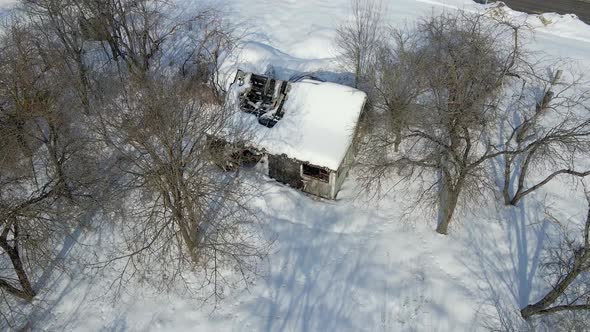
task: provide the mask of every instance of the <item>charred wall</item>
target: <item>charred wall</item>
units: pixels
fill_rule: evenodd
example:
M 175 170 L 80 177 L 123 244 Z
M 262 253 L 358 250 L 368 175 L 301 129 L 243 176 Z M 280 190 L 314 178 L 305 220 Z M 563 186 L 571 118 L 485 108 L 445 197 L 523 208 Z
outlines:
M 284 155 L 276 156 L 278 155 L 269 155 L 268 158 L 269 178 L 270 177 L 280 182 L 288 185 L 294 188 L 301 189 L 303 188 L 303 183 L 300 172 L 301 164 L 295 160 L 291 159 Z

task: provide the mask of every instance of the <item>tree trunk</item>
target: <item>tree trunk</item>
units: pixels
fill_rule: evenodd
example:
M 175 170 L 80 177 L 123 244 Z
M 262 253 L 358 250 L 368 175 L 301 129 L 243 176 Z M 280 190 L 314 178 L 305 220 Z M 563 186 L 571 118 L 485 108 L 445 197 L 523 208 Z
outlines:
M 502 193 L 503 195 L 504 204 L 506 205 L 510 205 L 511 204 L 510 185 L 510 181 L 512 169 L 511 167 L 513 160 L 513 158 L 509 156 L 505 156 L 505 157 L 504 180 Z
M 520 199 L 527 194 L 523 194 L 525 185 L 525 180 L 527 176 L 530 163 L 537 151 L 539 147 L 537 144 L 532 150 L 527 153 L 523 163 L 518 171 L 518 183 L 517 188 L 513 196 L 510 201 L 510 205 L 516 206 Z
M 197 252 L 198 248 L 198 244 L 194 241 L 191 235 L 193 231 L 190 227 L 190 222 L 186 218 L 183 211 L 184 209 L 182 202 L 182 195 L 177 187 L 174 194 L 174 200 L 170 198 L 170 193 L 164 189 L 162 190 L 162 194 L 168 205 L 172 210 L 174 220 L 180 231 L 181 236 L 186 246 L 191 260 L 193 264 L 197 265 L 200 260 Z
M 72 192 L 67 180 L 67 177 L 64 171 L 63 162 L 58 155 L 57 147 L 59 146 L 58 131 L 54 124 L 51 121 L 49 124 L 49 132 L 50 138 L 46 145 L 49 152 L 50 158 L 57 176 L 56 191 L 59 195 L 63 195 L 72 201 L 73 197 Z
M 511 200 L 510 199 L 509 205 L 516 206 L 519 202 L 519 201 L 526 195 L 521 192 L 517 192 Z
M 521 195 L 524 190 L 525 182 L 525 178 L 527 177 L 528 169 L 530 162 L 532 153 L 528 155 L 527 156 L 524 162 L 519 171 L 520 171 L 518 175 L 518 182 L 516 190 L 511 200 L 510 201 L 510 205 L 516 206 L 516 205 L 522 197 Z
M 452 192 L 447 193 L 447 199 L 441 207 L 441 215 L 440 220 L 437 226 L 436 230 L 439 234 L 446 235 L 448 234 L 448 228 L 451 221 L 453 217 L 454 211 L 455 211 L 458 199 L 458 193 Z
M 36 294 L 30 282 L 21 259 L 18 249 L 18 245 L 16 239 L 13 248 L 9 245 L 4 235 L 0 240 L 0 246 L 8 255 L 19 280 L 22 291 L 16 288 L 5 281 L 0 279 L 0 286 L 12 294 L 23 299 L 28 302 L 31 302 Z
M 444 175 L 445 173 L 443 169 L 443 180 L 442 178 L 443 187 L 441 190 L 439 223 L 438 224 L 436 230 L 439 234 L 447 235 L 449 225 L 453 217 L 457 204 L 463 181 L 463 177 L 462 175 L 454 186 L 452 183 L 452 179 L 450 179 L 450 175 Z
M 402 137 L 402 130 L 401 126 L 396 124 L 397 125 L 394 125 L 395 136 L 394 145 L 394 151 L 397 152 L 399 151 L 399 146 L 401 145 Z
M 563 174 L 567 174 L 579 177 L 585 177 L 590 175 L 590 171 L 586 171 L 582 172 L 577 171 L 568 169 L 563 169 L 554 172 L 538 183 L 532 186 L 525 190 L 524 191 L 524 186 L 521 186 L 519 181 L 519 187 L 517 191 L 512 199 L 510 203 L 512 205 L 516 205 L 522 198 L 538 189 L 543 186 L 549 182 L 554 178 L 559 175 Z M 521 173 L 521 178 L 524 175 Z
M 90 81 L 88 77 L 88 70 L 84 64 L 83 55 L 81 50 L 81 54 L 78 55 L 77 58 L 78 71 L 80 83 L 81 86 L 79 87 L 80 97 L 84 112 L 86 112 L 86 114 L 90 114 L 90 100 L 89 96 L 90 86 Z
M 359 68 L 355 69 L 355 82 L 354 87 L 357 89 L 359 89 L 359 85 L 360 79 L 359 69 L 357 69 Z
M 590 251 L 582 247 L 574 256 L 574 263 L 572 268 L 562 280 L 549 292 L 540 300 L 536 303 L 527 306 L 521 310 L 521 316 L 527 321 L 532 315 L 541 314 L 561 296 L 565 292 L 568 287 L 578 276 L 584 269 L 584 264 L 590 257 Z

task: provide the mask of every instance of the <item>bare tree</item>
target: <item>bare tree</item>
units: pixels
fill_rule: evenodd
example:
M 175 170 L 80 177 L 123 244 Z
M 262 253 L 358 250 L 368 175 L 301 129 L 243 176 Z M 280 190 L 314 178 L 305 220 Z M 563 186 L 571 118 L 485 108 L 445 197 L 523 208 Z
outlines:
M 422 51 L 418 51 L 420 47 L 416 44 L 417 40 L 411 37 L 411 32 L 405 29 L 399 29 L 389 28 L 387 32 L 390 38 L 380 40 L 376 48 L 375 56 L 369 68 L 371 82 L 366 82 L 367 90 L 370 95 L 372 110 L 376 116 L 368 121 L 374 120 L 374 122 L 386 121 L 387 127 L 391 131 L 393 142 L 394 152 L 398 151 L 403 137 L 404 131 L 412 117 L 416 98 L 426 90 L 421 76 L 416 74 L 415 69 L 426 65 L 420 62 L 427 60 Z M 375 145 L 374 148 L 380 148 L 382 145 Z
M 116 60 L 121 59 L 127 66 L 130 72 L 136 75 L 147 73 L 152 66 L 160 64 L 158 62 L 161 58 L 162 46 L 176 31 L 182 23 L 175 22 L 166 16 L 171 14 L 171 3 L 163 0 L 109 0 L 107 1 L 86 1 L 85 4 L 89 10 L 82 20 L 96 39 L 100 39 L 110 47 L 112 57 Z
M 108 55 L 117 62 L 122 61 L 133 75 L 144 75 L 154 67 L 165 66 L 179 67 L 184 75 L 190 74 L 202 82 L 211 83 L 216 81 L 221 58 L 235 46 L 234 30 L 224 17 L 218 8 L 204 6 L 185 11 L 178 8 L 171 2 L 164 0 L 120 0 L 98 1 L 84 1 L 80 19 L 83 30 L 89 39 L 99 41 L 109 50 Z M 220 85 L 216 83 L 214 92 L 222 89 Z
M 196 80 L 208 86 L 220 101 L 225 93 L 226 82 L 220 81 L 223 77 L 219 72 L 222 61 L 236 45 L 235 29 L 224 17 L 219 7 L 201 5 L 194 8 L 184 8 L 171 1 L 163 0 L 107 0 L 103 1 L 87 0 L 24 0 L 22 8 L 24 19 L 34 24 L 38 30 L 37 39 L 51 55 L 51 63 L 64 65 L 64 74 L 70 75 L 72 82 L 77 82 L 76 87 L 87 113 L 91 112 L 92 100 L 101 97 L 101 90 L 92 79 L 96 79 L 96 72 L 115 64 L 119 69 L 141 77 L 149 74 L 150 70 L 158 71 L 161 65 L 167 70 L 178 70 L 184 75 L 190 75 Z
M 590 123 L 588 103 L 590 95 L 580 77 L 575 77 L 568 71 L 568 77 L 563 77 L 563 70 L 559 69 L 551 71 L 549 79 L 537 74 L 522 76 L 522 85 L 516 94 L 512 108 L 514 112 L 510 124 L 512 129 L 505 143 L 506 151 L 521 151 L 518 153 L 505 155 L 503 194 L 505 204 L 516 205 L 522 198 L 540 188 L 561 174 L 582 177 L 590 175 L 589 170 L 579 170 L 580 159 L 586 156 L 590 150 Z M 529 185 L 527 181 L 532 174 L 542 173 L 544 177 Z M 517 182 L 514 189 L 512 182 Z
M 36 279 L 53 261 L 64 239 L 77 224 L 81 205 L 92 197 L 90 185 L 94 180 L 91 176 L 94 172 L 86 169 L 92 160 L 91 153 L 88 149 L 88 141 L 79 129 L 80 113 L 71 110 L 80 103 L 72 102 L 73 88 L 63 81 L 60 69 L 48 64 L 34 37 L 35 30 L 26 24 L 13 23 L 4 33 L 0 41 L 0 246 L 0 257 L 10 268 L 4 270 L 0 278 L 0 289 L 29 303 L 37 293 Z
M 229 267 L 239 268 L 245 278 L 255 259 L 264 253 L 247 240 L 258 235 L 252 228 L 254 216 L 246 207 L 247 189 L 237 174 L 220 173 L 210 162 L 208 137 L 221 135 L 231 117 L 226 111 L 231 108 L 222 106 L 225 85 L 219 74 L 222 59 L 232 51 L 235 41 L 232 29 L 216 7 L 200 7 L 193 11 L 183 11 L 172 2 L 164 0 L 80 0 L 26 0 L 23 7 L 26 18 L 39 32 L 35 44 L 42 59 L 50 66 L 69 70 L 68 87 L 87 92 L 81 100 L 89 111 L 86 132 L 101 137 L 100 158 L 109 159 L 112 155 L 122 173 L 115 176 L 116 187 L 125 189 L 118 196 L 129 200 L 122 212 L 136 223 L 122 223 L 125 237 L 123 254 L 96 265 L 103 266 L 122 259 L 129 264 L 122 269 L 120 282 L 139 270 L 148 273 L 146 261 L 153 264 L 149 269 L 159 269 L 161 280 L 170 280 L 185 277 L 190 268 L 202 274 L 215 285 L 224 284 L 221 271 Z M 221 149 L 222 158 L 233 158 L 232 152 Z M 142 205 L 130 204 L 137 197 L 142 197 Z M 231 142 L 243 133 L 232 131 Z M 214 295 L 218 297 L 223 292 L 215 286 Z
M 88 64 L 85 58 L 86 52 L 85 44 L 86 38 L 81 29 L 80 19 L 83 15 L 82 1 L 62 0 L 23 0 L 21 8 L 23 15 L 22 19 L 27 21 L 35 27 L 38 47 L 43 47 L 46 59 L 52 66 L 63 65 L 62 75 L 70 76 L 71 82 L 77 82 L 73 86 L 76 90 L 86 112 L 88 113 L 91 101 L 89 95 L 91 89 Z
M 554 247 L 549 249 L 544 265 L 544 275 L 548 280 L 550 290 L 538 301 L 525 307 L 521 311 L 522 317 L 527 320 L 537 316 L 547 316 L 551 315 L 584 313 L 587 325 L 587 315 L 590 311 L 590 289 L 588 281 L 590 269 L 590 207 L 585 222 L 577 235 L 572 237 L 566 226 L 555 218 L 550 216 L 556 224 L 562 227 L 562 240 Z M 587 199 L 590 205 L 590 200 L 587 193 Z
M 382 37 L 382 11 L 385 9 L 381 0 L 351 0 L 352 13 L 352 17 L 350 21 L 343 24 L 337 29 L 336 44 L 340 52 L 344 68 L 354 73 L 355 77 L 355 87 L 363 88 L 365 82 L 369 82 L 370 68 L 372 66 L 376 52 Z
M 379 90 L 384 92 L 381 101 L 385 110 L 378 110 L 373 114 L 372 133 L 368 135 L 360 159 L 363 169 L 361 179 L 367 189 L 380 188 L 382 180 L 388 178 L 392 172 L 398 172 L 407 180 L 419 180 L 427 185 L 420 199 L 431 198 L 437 202 L 439 209 L 439 220 L 437 232 L 446 235 L 460 197 L 478 198 L 488 185 L 489 177 L 484 163 L 507 152 L 498 148 L 491 135 L 501 119 L 499 105 L 505 82 L 518 74 L 518 69 L 523 59 L 520 42 L 514 35 L 521 33 L 520 28 L 500 20 L 493 20 L 484 15 L 460 12 L 456 14 L 443 14 L 422 20 L 410 33 L 399 32 L 393 45 L 394 70 L 382 75 L 386 77 L 410 77 L 408 92 L 401 88 L 387 89 L 387 80 L 376 81 Z M 409 117 L 389 122 L 388 117 L 399 116 L 394 112 L 388 111 L 387 102 L 395 99 Z M 403 127 L 403 144 L 400 138 L 400 123 Z M 400 152 L 394 153 L 399 146 Z
M 238 44 L 240 37 L 236 31 L 236 27 L 229 22 L 218 8 L 203 8 L 198 12 L 191 16 L 183 26 L 183 32 L 178 34 L 180 39 L 187 40 L 181 46 L 177 45 L 173 48 L 183 50 L 182 62 L 180 71 L 183 76 L 190 76 L 194 80 L 211 89 L 218 103 L 222 103 L 226 93 L 227 84 L 224 73 L 221 73 L 221 66 L 228 56 L 234 54 L 235 49 Z
M 225 271 L 237 271 L 246 281 L 256 269 L 256 261 L 265 255 L 259 244 L 263 244 L 256 229 L 256 216 L 248 207 L 249 188 L 237 173 L 226 173 L 215 167 L 211 161 L 209 145 L 211 136 L 227 142 L 238 142 L 244 133 L 232 126 L 232 108 L 217 104 L 210 91 L 192 80 L 178 76 L 169 77 L 164 75 L 122 84 L 120 90 L 103 111 L 101 132 L 106 142 L 120 157 L 119 167 L 125 172 L 128 198 L 126 216 L 121 225 L 124 242 L 124 253 L 97 264 L 101 267 L 123 259 L 125 263 L 116 285 L 119 290 L 131 276 L 141 276 L 153 282 L 157 287 L 168 288 L 177 285 L 191 275 L 202 276 L 203 286 L 212 285 L 212 294 L 217 298 L 223 297 L 223 287 L 232 284 Z

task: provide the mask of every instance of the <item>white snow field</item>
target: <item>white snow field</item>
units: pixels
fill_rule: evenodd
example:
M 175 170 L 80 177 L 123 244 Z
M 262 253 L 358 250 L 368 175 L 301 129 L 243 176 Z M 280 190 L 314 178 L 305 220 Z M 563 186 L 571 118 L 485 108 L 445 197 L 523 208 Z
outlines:
M 140 285 L 128 288 L 115 303 L 103 293 L 113 279 L 115 273 L 86 271 L 70 275 L 55 273 L 47 279 L 47 286 L 36 301 L 31 317 L 33 330 L 49 331 L 323 331 L 474 331 L 497 325 L 501 318 L 518 320 L 518 308 L 538 299 L 544 288 L 538 273 L 541 250 L 551 242 L 550 224 L 545 217 L 546 209 L 565 221 L 574 223 L 584 219 L 586 207 L 581 188 L 566 180 L 553 182 L 523 200 L 518 208 L 506 208 L 493 200 L 462 210 L 447 237 L 434 233 L 435 217 L 428 211 L 410 210 L 415 187 L 397 186 L 379 202 L 360 196 L 352 173 L 336 201 L 319 200 L 260 176 L 250 173 L 251 181 L 262 181 L 262 193 L 252 202 L 265 222 L 266 235 L 276 241 L 259 277 L 247 290 L 226 290 L 226 298 L 216 305 L 176 294 L 160 294 Z M 349 0 L 228 0 L 220 3 L 234 20 L 242 25 L 247 33 L 241 55 L 227 67 L 262 72 L 272 63 L 279 76 L 294 72 L 323 71 L 338 77 L 339 71 L 332 42 L 338 24 L 349 17 Z M 512 12 L 515 17 L 528 20 L 538 28 L 530 47 L 557 57 L 568 57 L 582 72 L 590 70 L 590 27 L 569 16 L 548 15 L 552 23 L 544 26 L 536 16 Z M 461 9 L 476 11 L 485 7 L 468 0 L 389 0 L 385 17 L 389 23 L 400 26 L 435 12 Z M 81 237 L 64 245 L 63 253 L 83 253 L 88 250 L 84 244 L 109 242 Z M 201 1 L 179 0 L 181 6 L 197 6 Z

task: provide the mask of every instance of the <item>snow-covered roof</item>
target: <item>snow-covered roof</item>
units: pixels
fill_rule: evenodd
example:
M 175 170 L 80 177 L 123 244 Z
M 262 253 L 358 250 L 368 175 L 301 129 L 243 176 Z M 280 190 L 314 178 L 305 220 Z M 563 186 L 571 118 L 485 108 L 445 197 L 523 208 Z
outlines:
M 272 128 L 256 123 L 251 144 L 254 147 L 275 155 L 285 154 L 289 157 L 314 165 L 334 170 L 338 169 L 352 141 L 356 126 L 367 97 L 364 92 L 350 87 L 334 83 L 317 81 L 310 79 L 306 79 L 296 82 L 291 82 L 283 108 L 285 114 Z M 236 99 L 244 88 L 234 84 L 229 95 Z M 238 112 L 244 120 L 257 122 L 256 116 L 243 112 Z

